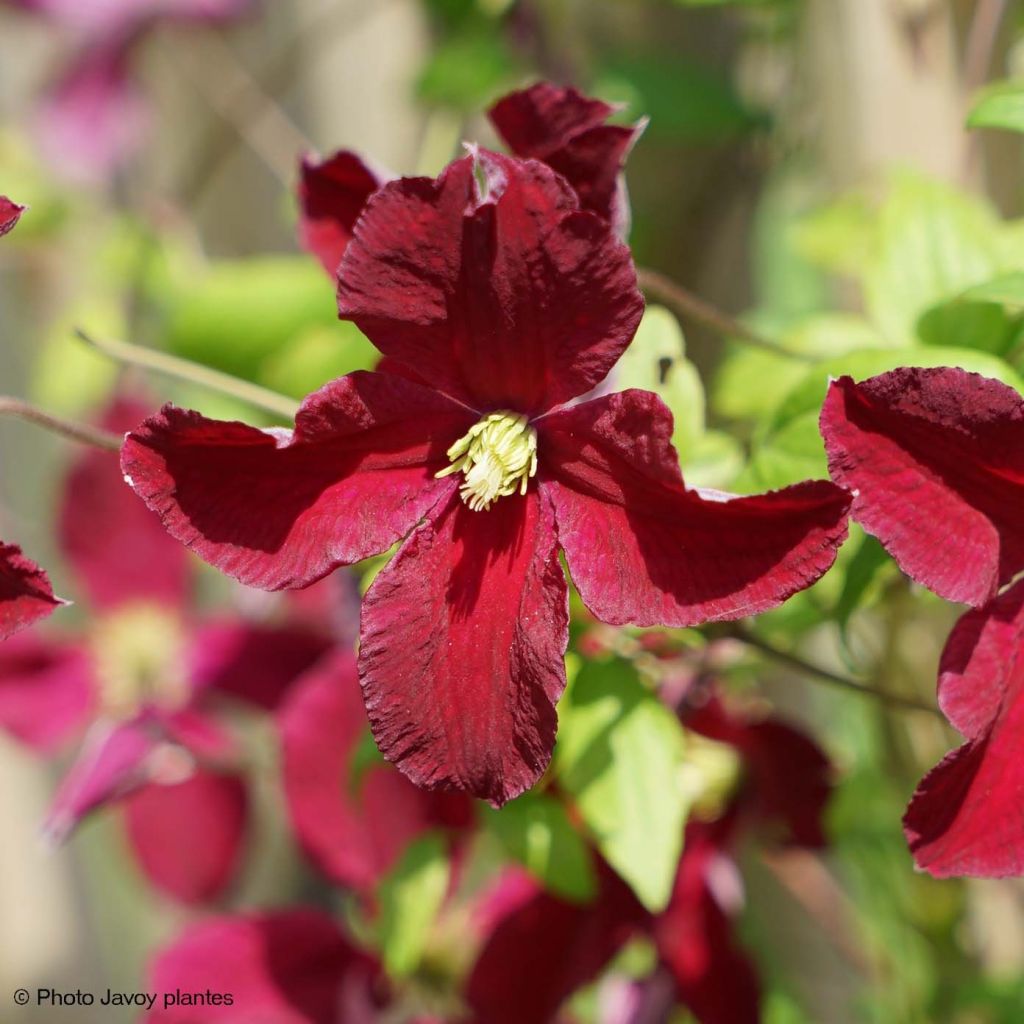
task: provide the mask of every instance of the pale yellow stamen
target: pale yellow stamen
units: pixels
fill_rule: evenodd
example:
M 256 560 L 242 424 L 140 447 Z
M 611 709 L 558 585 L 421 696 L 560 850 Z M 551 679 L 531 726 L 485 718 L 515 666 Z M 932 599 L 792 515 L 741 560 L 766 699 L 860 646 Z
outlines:
M 170 609 L 154 604 L 140 603 L 118 609 L 98 622 L 93 633 L 92 650 L 103 712 L 118 719 L 129 719 L 149 705 L 165 711 L 174 711 L 185 705 L 189 700 L 185 639 L 180 622 Z
M 465 478 L 459 490 L 463 500 L 473 511 L 487 510 L 497 498 L 519 492 L 525 495 L 529 479 L 537 473 L 537 431 L 529 425 L 528 417 L 502 410 L 485 416 L 447 450 L 447 456 L 453 463 L 435 475 L 439 478 L 463 471 Z

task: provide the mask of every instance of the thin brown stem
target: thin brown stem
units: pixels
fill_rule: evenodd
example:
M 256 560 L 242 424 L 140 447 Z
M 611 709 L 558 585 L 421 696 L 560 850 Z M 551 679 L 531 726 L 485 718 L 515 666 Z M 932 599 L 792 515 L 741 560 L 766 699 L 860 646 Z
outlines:
M 937 708 L 914 699 L 873 687 L 809 662 L 794 654 L 780 649 L 740 625 L 730 629 L 729 635 L 764 654 L 780 664 L 787 666 L 808 677 L 817 679 L 839 688 L 878 700 L 892 707 L 903 710 L 924 712 L 936 716 L 942 715 Z
M 139 367 L 194 384 L 233 398 L 287 420 L 293 420 L 299 407 L 297 402 L 281 394 L 202 365 L 159 351 L 116 340 L 95 338 L 80 328 L 75 328 L 75 335 L 89 346 L 120 363 Z
M 660 272 L 649 268 L 639 267 L 637 271 L 639 287 L 648 295 L 662 302 L 671 309 L 682 319 L 696 322 L 723 337 L 736 339 L 748 345 L 800 359 L 805 357 L 789 352 L 777 343 L 765 337 L 745 324 L 695 295 L 684 287 Z
M 0 415 L 9 415 L 34 424 L 65 438 L 105 450 L 118 451 L 122 443 L 122 436 L 109 431 L 56 416 L 43 410 L 24 400 L 10 396 L 0 396 Z

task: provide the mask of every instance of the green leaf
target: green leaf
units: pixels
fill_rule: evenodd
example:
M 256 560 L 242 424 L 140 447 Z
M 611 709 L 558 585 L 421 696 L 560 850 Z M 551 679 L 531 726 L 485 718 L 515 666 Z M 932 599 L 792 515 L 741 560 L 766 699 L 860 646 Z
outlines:
M 845 567 L 844 585 L 836 605 L 834 615 L 841 632 L 845 633 L 850 617 L 862 604 L 880 570 L 891 561 L 883 546 L 872 536 L 864 534 L 852 558 Z
M 970 288 L 962 294 L 962 299 L 984 302 L 999 303 L 1015 307 L 1024 307 L 1024 272 L 1009 272 L 998 276 L 988 281 Z
M 519 72 L 519 66 L 510 53 L 501 35 L 488 26 L 472 24 L 445 40 L 435 48 L 418 81 L 418 94 L 423 101 L 474 113 L 487 105 L 503 91 L 514 84 Z
M 549 890 L 571 901 L 584 902 L 591 900 L 596 892 L 596 881 L 592 859 L 586 844 L 569 820 L 564 805 L 547 795 L 527 793 L 503 807 L 500 811 L 488 810 L 486 816 L 487 823 L 501 841 L 509 855 L 521 863 Z
M 389 973 L 397 977 L 407 976 L 414 972 L 421 961 L 433 923 L 443 903 L 449 883 L 450 869 L 443 837 L 428 834 L 410 845 L 396 866 L 380 885 L 378 894 L 381 911 L 379 938 L 383 962 Z
M 967 126 L 973 128 L 986 127 L 1020 132 L 1024 132 L 1024 80 L 1004 80 L 993 84 L 980 92 L 975 99 L 967 119 Z
M 922 344 L 976 349 L 1002 355 L 1012 347 L 1016 340 L 1018 324 L 1017 319 L 1008 313 L 1001 304 L 985 301 L 966 301 L 962 297 L 937 305 L 926 311 L 918 321 L 917 332 Z
M 338 320 L 327 326 L 316 325 L 299 334 L 266 359 L 259 374 L 260 383 L 278 392 L 298 398 L 303 397 L 329 381 L 355 370 L 372 369 L 380 358 L 380 353 L 352 322 Z
M 166 333 L 166 344 L 179 355 L 248 379 L 255 379 L 264 361 L 277 355 L 297 337 L 315 325 L 332 326 L 338 321 L 332 285 L 318 264 L 311 258 L 278 256 L 218 263 L 180 295 Z
M 559 704 L 559 730 L 553 764 L 560 785 L 572 796 L 601 853 L 627 882 L 644 905 L 654 912 L 662 911 L 669 901 L 682 846 L 688 799 L 683 780 L 685 735 L 676 717 L 641 685 L 632 666 L 622 661 L 584 664 Z

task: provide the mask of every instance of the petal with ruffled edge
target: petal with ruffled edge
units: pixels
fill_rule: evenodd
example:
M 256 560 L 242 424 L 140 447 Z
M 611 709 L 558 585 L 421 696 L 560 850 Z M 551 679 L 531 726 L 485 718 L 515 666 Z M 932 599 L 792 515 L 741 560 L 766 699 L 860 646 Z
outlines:
M 555 703 L 566 685 L 563 658 L 567 640 L 567 587 L 557 556 L 553 517 L 547 501 L 533 490 L 525 496 L 503 497 L 489 510 L 474 513 L 456 497 L 412 534 L 365 594 L 358 667 L 374 737 L 383 754 L 419 786 L 465 790 L 498 806 L 532 786 L 550 761 L 556 726 Z
M 1024 400 L 1013 389 L 997 381 L 954 368 L 901 368 L 857 384 L 847 376 L 832 382 L 820 417 L 832 478 L 855 493 L 852 516 L 884 545 L 906 574 L 944 598 L 979 606 L 994 596 L 999 586 L 1024 568 L 1024 522 L 1018 513 L 1024 498 Z
M 761 613 L 815 582 L 832 564 L 847 531 L 848 494 L 828 482 L 806 482 L 761 496 L 738 497 L 685 489 L 671 442 L 672 417 L 661 401 L 652 393 L 631 389 L 559 411 L 537 421 L 540 488 L 551 496 L 569 570 L 585 604 L 599 619 L 614 624 L 685 626 Z
M 149 990 L 163 993 L 212 991 L 232 994 L 232 1004 L 163 1007 L 159 1002 L 145 1020 L 165 1024 L 340 1024 L 372 1024 L 379 1020 L 381 1002 L 379 968 L 370 957 L 355 948 L 329 915 L 310 909 L 292 909 L 256 915 L 215 917 L 195 924 L 154 958 L 149 969 Z
M 198 770 L 184 780 L 173 784 L 147 784 L 126 796 L 123 806 L 126 833 L 142 870 L 156 888 L 179 901 L 191 904 L 209 902 L 222 894 L 233 879 L 240 863 L 247 820 L 248 802 L 245 782 L 239 775 Z
M 1024 821 L 1021 810 L 1024 793 L 1024 767 L 1020 755 L 1020 739 L 1024 729 L 1024 583 L 1020 581 L 986 606 L 963 615 L 950 634 L 940 662 L 938 693 L 940 706 L 952 725 L 966 737 L 966 743 L 946 756 L 921 782 L 904 817 L 905 832 L 917 866 L 937 877 L 963 876 L 998 877 L 1024 874 Z
M 602 380 L 633 337 L 643 308 L 629 251 L 598 216 L 576 210 L 577 199 L 563 180 L 537 161 L 520 161 L 481 150 L 450 165 L 438 179 L 404 179 L 387 184 L 370 199 L 339 269 L 339 313 L 357 324 L 383 353 L 409 364 L 421 378 L 479 408 L 510 408 L 520 412 L 537 412 L 582 394 Z
M 95 608 L 109 608 L 131 601 L 150 601 L 179 607 L 184 605 L 188 593 L 189 569 L 187 551 L 172 539 L 124 481 L 116 454 L 89 448 L 73 461 L 66 477 L 59 510 L 58 537 L 62 552 L 72 565 Z M 142 422 L 153 410 L 140 403 L 118 398 L 105 410 L 99 424 L 107 430 L 124 433 Z
M 757 1024 L 760 1020 L 760 986 L 754 966 L 735 940 L 731 918 L 742 896 L 741 883 L 736 865 L 716 845 L 713 827 L 691 824 L 687 829 L 684 851 L 671 900 L 667 909 L 655 920 L 654 937 L 659 956 L 675 980 L 679 997 L 702 1024 Z
M 278 625 L 224 621 L 207 623 L 197 629 L 193 646 L 192 682 L 195 691 L 226 694 L 267 710 L 276 708 L 299 677 L 311 669 L 333 644 L 327 634 L 297 625 Z
M 169 406 L 127 436 L 122 452 L 122 469 L 133 488 L 161 518 L 167 530 L 212 565 L 252 586 L 270 590 L 306 586 L 336 568 L 385 551 L 456 485 L 451 478 L 435 481 L 434 474 L 448 463 L 445 450 L 470 427 L 476 416 L 442 396 L 401 377 L 360 371 L 331 382 L 302 402 L 293 432 L 262 430 L 240 423 L 216 421 Z
M 279 712 L 278 723 L 282 746 L 282 771 L 289 816 L 301 845 L 330 879 L 358 890 L 369 890 L 392 866 L 412 839 L 431 826 L 429 795 L 416 788 L 390 765 L 372 764 L 362 768 L 353 761 L 361 740 L 369 738 L 354 656 L 346 650 L 326 660 L 301 679 Z
M 555 1019 L 561 1005 L 578 988 L 595 978 L 623 945 L 647 920 L 647 915 L 625 884 L 602 864 L 598 896 L 592 904 L 571 903 L 552 896 L 519 871 L 509 871 L 485 897 L 481 917 L 486 934 L 484 944 L 466 984 L 466 996 L 473 1024 L 546 1024 Z
M 14 228 L 26 208 L 14 202 L 4 195 L 0 195 L 0 236 L 5 235 Z
M 88 653 L 80 647 L 28 632 L 12 638 L 0 646 L 0 728 L 24 743 L 43 752 L 50 752 L 81 728 L 90 717 L 94 703 L 94 682 Z
M 54 596 L 50 582 L 45 571 L 23 555 L 19 546 L 0 543 L 0 640 L 4 640 L 20 630 L 48 616 L 64 602 Z
M 301 246 L 317 257 L 330 277 L 334 280 L 343 255 L 351 239 L 355 223 L 371 195 L 392 177 L 377 170 L 352 151 L 338 151 L 322 161 L 306 155 L 301 161 L 298 194 L 300 209 L 298 231 Z
M 581 207 L 597 214 L 621 231 L 628 222 L 628 206 L 619 176 L 629 153 L 644 128 L 644 123 L 631 126 L 609 125 L 603 123 L 617 111 L 617 107 L 580 94 L 577 90 L 542 82 L 503 97 L 488 112 L 488 117 L 501 137 L 517 156 L 541 160 L 566 178 L 580 198 Z

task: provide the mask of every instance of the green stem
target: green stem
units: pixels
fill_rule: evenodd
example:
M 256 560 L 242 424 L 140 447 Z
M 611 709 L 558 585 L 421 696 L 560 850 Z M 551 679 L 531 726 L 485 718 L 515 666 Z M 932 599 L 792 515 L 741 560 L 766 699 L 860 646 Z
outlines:
M 62 418 L 46 412 L 24 400 L 10 396 L 0 396 L 0 415 L 9 415 L 34 424 L 65 438 L 106 450 L 119 451 L 122 443 L 122 436 L 106 430 Z
M 94 338 L 79 327 L 74 331 L 78 338 L 94 349 L 123 364 L 136 366 L 197 385 L 244 402 L 286 420 L 293 420 L 298 409 L 298 403 L 292 399 L 270 390 L 202 365 L 159 351 L 116 340 Z

